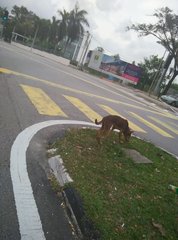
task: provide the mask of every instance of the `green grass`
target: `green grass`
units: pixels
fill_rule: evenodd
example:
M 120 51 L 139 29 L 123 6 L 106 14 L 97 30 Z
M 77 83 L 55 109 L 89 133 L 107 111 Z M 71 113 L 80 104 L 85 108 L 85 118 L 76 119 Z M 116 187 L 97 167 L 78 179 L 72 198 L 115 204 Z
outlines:
M 65 137 L 54 144 L 58 148 L 58 152 L 61 156 L 70 175 L 74 181 L 73 185 L 79 191 L 84 203 L 86 213 L 94 222 L 96 227 L 101 233 L 102 239 L 107 240 L 129 239 L 133 240 L 144 239 L 178 239 L 178 197 L 172 192 L 167 189 L 169 184 L 178 185 L 178 163 L 176 159 L 150 143 L 132 137 L 130 143 L 119 145 L 117 133 L 114 133 L 109 137 L 103 140 L 101 146 L 98 145 L 95 138 L 96 130 L 86 129 L 73 129 L 66 132 Z M 151 164 L 136 164 L 124 154 L 123 148 L 130 148 L 135 149 L 154 162 Z M 162 229 L 165 229 L 165 236 L 163 236 Z M 155 226 L 154 223 L 159 224 Z

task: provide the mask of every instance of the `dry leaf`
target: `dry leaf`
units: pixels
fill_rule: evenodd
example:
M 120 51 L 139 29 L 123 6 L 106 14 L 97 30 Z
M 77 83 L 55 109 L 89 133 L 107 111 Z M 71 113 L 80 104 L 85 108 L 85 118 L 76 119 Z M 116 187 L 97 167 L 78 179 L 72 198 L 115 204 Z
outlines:
M 152 219 L 152 223 L 154 227 L 158 229 L 161 234 L 161 235 L 165 237 L 166 236 L 165 231 L 165 230 L 161 224 L 153 222 L 155 221 L 153 220 Z
M 76 148 L 80 149 L 84 148 L 82 146 L 78 145 L 77 144 Z

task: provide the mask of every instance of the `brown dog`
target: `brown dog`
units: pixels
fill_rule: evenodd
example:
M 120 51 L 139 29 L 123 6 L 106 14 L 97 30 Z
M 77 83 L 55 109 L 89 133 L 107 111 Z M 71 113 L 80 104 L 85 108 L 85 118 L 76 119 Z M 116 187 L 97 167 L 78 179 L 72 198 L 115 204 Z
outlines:
M 104 117 L 103 118 L 99 123 L 96 118 L 95 120 L 95 124 L 98 124 L 96 125 L 102 124 L 102 125 L 98 132 L 96 137 L 98 142 L 99 143 L 100 143 L 100 139 L 105 136 L 109 135 L 109 133 L 115 129 L 116 129 L 120 130 L 119 135 L 119 141 L 121 140 L 121 136 L 123 133 L 125 140 L 125 141 L 129 141 L 130 137 L 133 132 L 129 127 L 128 121 L 127 120 L 120 117 L 121 116 L 113 115 L 109 115 Z

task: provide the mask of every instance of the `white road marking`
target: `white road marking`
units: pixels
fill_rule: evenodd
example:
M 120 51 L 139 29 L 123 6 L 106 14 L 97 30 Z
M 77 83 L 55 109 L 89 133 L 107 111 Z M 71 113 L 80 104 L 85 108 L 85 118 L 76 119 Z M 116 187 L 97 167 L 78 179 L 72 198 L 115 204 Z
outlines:
M 21 237 L 21 240 L 46 240 L 42 225 L 35 200 L 31 184 L 28 174 L 27 169 L 26 156 L 26 152 L 31 140 L 38 131 L 44 128 L 55 125 L 60 124 L 60 125 L 64 124 L 73 125 L 85 125 L 97 127 L 94 123 L 84 122 L 86 121 L 64 120 L 48 120 L 50 121 L 41 122 L 33 125 L 27 128 L 20 133 L 15 140 L 13 144 L 11 149 L 10 162 L 10 171 L 12 182 L 15 202 Z

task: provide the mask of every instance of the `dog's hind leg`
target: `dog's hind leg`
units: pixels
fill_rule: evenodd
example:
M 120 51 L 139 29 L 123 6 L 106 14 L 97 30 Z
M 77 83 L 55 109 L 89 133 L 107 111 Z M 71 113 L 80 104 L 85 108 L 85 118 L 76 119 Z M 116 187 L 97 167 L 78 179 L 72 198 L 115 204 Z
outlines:
M 96 141 L 97 139 L 98 144 L 101 144 L 102 130 L 100 128 L 97 132 L 96 137 Z
M 105 129 L 102 128 L 98 130 L 96 137 L 98 143 L 101 144 L 101 138 L 103 138 L 109 135 L 110 131 L 109 131 Z

